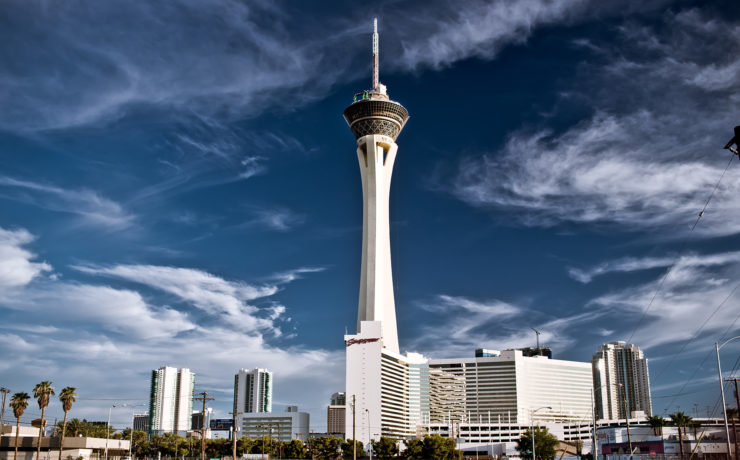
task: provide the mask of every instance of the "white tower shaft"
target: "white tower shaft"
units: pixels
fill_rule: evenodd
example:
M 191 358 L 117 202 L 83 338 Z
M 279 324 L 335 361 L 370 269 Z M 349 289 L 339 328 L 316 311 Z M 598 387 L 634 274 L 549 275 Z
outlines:
M 391 263 L 389 220 L 389 196 L 392 172 L 398 146 L 391 137 L 374 134 L 364 136 L 357 140 L 358 147 L 357 151 L 361 174 L 363 190 L 363 232 L 361 277 L 358 312 L 358 332 L 363 321 L 380 321 L 382 325 L 382 338 L 383 346 L 395 352 L 399 352 Z

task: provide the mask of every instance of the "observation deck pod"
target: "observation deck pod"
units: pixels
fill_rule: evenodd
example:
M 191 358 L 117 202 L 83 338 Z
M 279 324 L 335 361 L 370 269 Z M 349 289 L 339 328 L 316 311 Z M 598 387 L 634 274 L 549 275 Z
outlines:
M 389 136 L 395 141 L 409 117 L 408 111 L 398 102 L 391 101 L 387 95 L 381 92 L 365 91 L 355 94 L 353 103 L 344 110 L 343 115 L 350 128 L 357 139 L 367 135 L 375 134 Z

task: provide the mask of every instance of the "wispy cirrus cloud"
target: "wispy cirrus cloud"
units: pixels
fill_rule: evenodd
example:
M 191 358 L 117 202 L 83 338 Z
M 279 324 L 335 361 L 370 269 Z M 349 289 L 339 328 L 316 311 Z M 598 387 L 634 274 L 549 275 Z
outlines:
M 131 227 L 135 222 L 135 216 L 124 209 L 122 205 L 106 197 L 95 191 L 87 189 L 69 189 L 56 185 L 52 185 L 33 181 L 18 179 L 6 176 L 0 176 L 0 192 L 5 191 L 4 196 L 7 198 L 32 204 L 38 207 L 52 211 L 73 215 L 77 217 L 82 225 L 91 226 L 113 230 L 123 230 Z
M 686 235 L 729 160 L 721 149 L 733 120 L 740 116 L 735 102 L 740 80 L 726 77 L 740 62 L 734 41 L 717 39 L 715 33 L 738 34 L 732 23 L 701 18 L 702 13 L 690 10 L 674 14 L 668 13 L 661 30 L 628 24 L 619 29 L 618 42 L 602 46 L 595 45 L 600 55 L 599 63 L 584 63 L 577 89 L 563 91 L 563 102 L 584 103 L 594 113 L 564 131 L 543 127 L 525 127 L 511 134 L 501 150 L 477 156 L 466 156 L 460 163 L 450 189 L 455 196 L 474 206 L 514 211 L 512 215 L 525 225 L 551 226 L 563 223 L 617 224 L 630 231 L 680 226 L 675 234 Z M 740 231 L 740 205 L 733 197 L 740 193 L 740 183 L 729 178 L 721 184 L 695 233 L 706 236 L 734 234 Z M 719 72 L 722 84 L 710 81 L 720 65 L 728 70 Z M 718 123 L 717 107 L 727 107 L 720 116 L 726 123 Z M 706 39 L 717 46 L 707 48 Z
M 525 0 L 516 2 L 496 1 L 492 2 L 478 1 L 468 1 L 452 4 L 440 2 L 429 8 L 416 11 L 407 17 L 411 24 L 407 29 L 408 37 L 402 36 L 403 53 L 401 57 L 401 65 L 408 69 L 414 70 L 423 67 L 438 69 L 467 58 L 474 57 L 489 59 L 497 54 L 505 46 L 525 42 L 538 27 L 559 23 L 566 23 L 582 15 L 592 3 L 587 0 L 569 0 L 557 2 L 542 0 Z
M 285 207 L 265 207 L 261 208 L 256 208 L 251 211 L 251 217 L 244 223 L 240 226 L 247 227 L 260 227 L 280 232 L 287 232 L 303 224 L 306 218 L 305 216 Z
M 675 263 L 679 267 L 701 267 L 730 264 L 740 262 L 740 252 L 730 252 L 726 253 L 709 255 L 689 254 L 679 256 L 667 257 L 645 257 L 641 258 L 629 257 L 611 261 L 604 262 L 588 269 L 569 268 L 568 272 L 571 277 L 582 283 L 589 283 L 593 278 L 611 273 L 616 273 L 620 272 L 625 273 L 664 267 L 668 267 Z
M 5 26 L 3 57 L 15 65 L 0 72 L 0 103 L 7 108 L 0 117 L 0 127 L 27 131 L 73 127 L 117 118 L 142 106 L 210 114 L 252 114 L 271 104 L 294 105 L 324 92 L 343 70 L 325 59 L 327 36 L 317 37 L 296 34 L 294 24 L 279 8 L 260 2 L 247 4 L 228 0 L 207 0 L 195 3 L 180 1 L 167 5 L 136 4 L 127 2 L 102 3 L 91 1 L 72 7 L 60 4 L 42 5 L 36 2 L 20 2 L 7 5 L 6 13 L 11 19 Z M 200 27 L 204 22 L 217 23 L 219 27 Z M 103 20 L 107 27 L 98 27 Z M 183 49 L 189 50 L 184 58 Z
M 249 332 L 268 331 L 279 333 L 279 329 L 275 327 L 271 319 L 258 316 L 259 309 L 247 302 L 274 295 L 278 290 L 277 285 L 252 285 L 237 281 L 229 281 L 202 270 L 187 268 L 147 265 L 116 265 L 107 267 L 83 266 L 72 267 L 79 271 L 90 274 L 118 278 L 138 283 L 169 293 L 211 315 L 224 315 L 242 330 Z
M 562 351 L 573 345 L 576 341 L 574 330 L 603 316 L 603 312 L 593 310 L 562 317 L 548 319 L 530 308 L 497 300 L 479 301 L 460 296 L 437 295 L 432 301 L 417 302 L 418 307 L 426 312 L 427 322 L 419 326 L 414 338 L 409 342 L 409 349 L 436 358 L 470 356 L 476 348 L 484 347 L 496 349 L 518 348 L 528 346 L 533 346 L 534 334 L 530 327 L 535 327 L 541 334 L 539 338 L 541 344 L 557 348 Z M 444 337 L 443 342 L 438 339 Z
M 732 301 L 727 302 L 728 296 L 733 294 L 740 271 L 740 252 L 708 254 L 695 254 L 679 257 L 664 282 L 662 274 L 647 282 L 622 288 L 595 298 L 588 304 L 606 311 L 618 311 L 642 322 L 636 328 L 633 341 L 647 348 L 663 344 L 684 341 L 731 328 L 731 332 L 739 327 L 737 309 L 732 308 Z M 625 269 L 638 269 L 655 265 L 655 259 L 632 260 L 626 265 L 623 260 L 603 265 L 608 267 L 603 273 Z

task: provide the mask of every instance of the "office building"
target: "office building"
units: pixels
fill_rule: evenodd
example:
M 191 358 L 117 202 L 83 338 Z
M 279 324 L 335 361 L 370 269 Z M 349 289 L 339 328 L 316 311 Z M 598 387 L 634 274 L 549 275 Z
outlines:
M 648 362 L 639 347 L 620 341 L 603 344 L 593 356 L 592 365 L 594 393 L 598 419 L 624 419 L 628 413 L 643 411 L 648 416 L 652 415 Z
M 263 436 L 270 436 L 274 439 L 282 442 L 286 442 L 295 439 L 299 439 L 304 442 L 308 440 L 310 417 L 308 413 L 304 412 L 299 412 L 297 406 L 288 406 L 284 412 L 255 412 L 242 414 L 239 419 L 239 437 L 248 437 L 252 439 L 260 438 Z
M 195 376 L 188 368 L 179 369 L 166 366 L 152 371 L 150 391 L 149 420 L 149 432 L 155 434 L 185 432 L 191 430 L 191 418 L 193 403 L 193 391 Z
M 271 412 L 272 408 L 272 397 L 273 377 L 272 372 L 265 369 L 256 368 L 251 370 L 242 369 L 235 375 L 234 386 L 234 395 L 233 408 L 235 412 L 250 413 L 258 413 Z
M 563 422 L 589 420 L 591 416 L 591 392 L 592 388 L 591 367 L 589 363 L 550 359 L 545 356 L 524 356 L 522 350 L 504 350 L 497 356 L 429 360 L 431 389 L 430 393 L 434 395 L 446 393 L 433 385 L 435 381 L 447 382 L 450 389 L 445 396 L 453 400 L 459 394 L 461 381 L 454 386 L 448 377 L 436 378 L 435 369 L 464 379 L 465 404 L 462 421 L 470 423 L 501 420 L 524 425 L 530 422 L 530 412 L 537 410 L 532 416 L 533 420 Z M 443 419 L 430 418 L 431 423 L 447 422 L 442 412 Z M 435 418 L 442 413 L 435 407 Z
M 133 414 L 133 429 L 140 431 L 149 431 L 149 413 L 144 413 L 142 414 Z
M 343 392 L 336 392 L 331 395 L 330 400 L 330 405 L 340 406 L 344 406 L 346 403 L 346 394 Z
M 330 399 L 330 403 L 327 408 L 327 432 L 336 436 L 344 437 L 345 433 L 346 411 L 346 402 L 345 393 L 341 392 L 333 393 Z

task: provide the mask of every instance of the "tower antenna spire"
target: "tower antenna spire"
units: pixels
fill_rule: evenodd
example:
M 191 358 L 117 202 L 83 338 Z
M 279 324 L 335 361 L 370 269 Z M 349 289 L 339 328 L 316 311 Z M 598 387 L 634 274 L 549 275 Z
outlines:
M 377 30 L 377 18 L 374 18 L 373 23 L 373 27 L 374 29 L 372 37 L 373 68 L 373 83 L 372 90 L 377 92 L 379 89 L 379 36 Z

